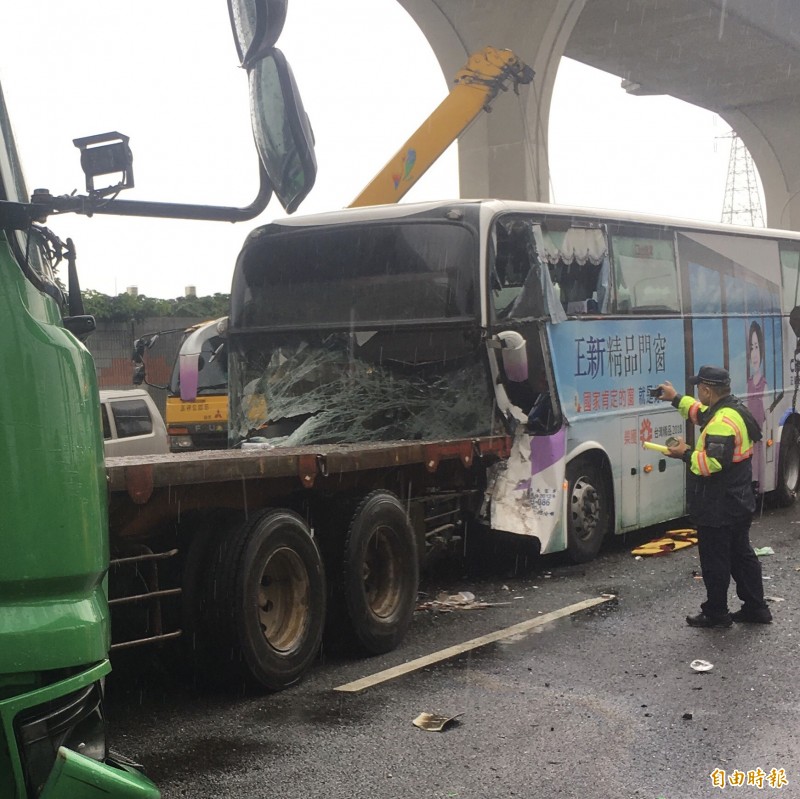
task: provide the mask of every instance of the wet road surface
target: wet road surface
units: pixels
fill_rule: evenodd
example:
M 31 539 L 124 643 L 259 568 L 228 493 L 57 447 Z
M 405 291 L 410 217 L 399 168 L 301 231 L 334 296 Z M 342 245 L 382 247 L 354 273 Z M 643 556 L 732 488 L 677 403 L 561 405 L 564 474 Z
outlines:
M 761 780 L 762 787 L 726 785 L 722 795 L 800 797 L 799 691 L 800 515 L 796 509 L 766 511 L 752 526 L 753 545 L 773 547 L 776 554 L 762 558 L 766 593 L 773 597 L 773 626 L 734 625 L 730 630 L 692 630 L 683 620 L 704 598 L 696 547 L 656 558 L 634 559 L 628 550 L 659 531 L 615 541 L 593 563 L 571 567 L 558 558 L 497 557 L 482 575 L 465 577 L 460 570 L 441 570 L 427 579 L 423 600 L 467 590 L 493 607 L 447 612 L 419 611 L 404 645 L 386 656 L 361 659 L 324 655 L 299 686 L 277 695 L 248 695 L 236 687 L 225 693 L 207 691 L 171 674 L 144 650 L 117 662 L 108 686 L 112 747 L 141 761 L 168 799 L 187 796 L 245 799 L 260 797 L 311 797 L 384 799 L 494 797 L 641 797 L 685 799 L 720 795 L 710 776 Z M 352 695 L 335 692 L 336 686 L 609 591 L 618 599 Z M 422 711 L 461 716 L 442 733 L 425 732 L 411 723 Z M 709 673 L 695 673 L 688 664 L 697 657 L 715 664 Z M 731 590 L 732 610 L 739 607 Z

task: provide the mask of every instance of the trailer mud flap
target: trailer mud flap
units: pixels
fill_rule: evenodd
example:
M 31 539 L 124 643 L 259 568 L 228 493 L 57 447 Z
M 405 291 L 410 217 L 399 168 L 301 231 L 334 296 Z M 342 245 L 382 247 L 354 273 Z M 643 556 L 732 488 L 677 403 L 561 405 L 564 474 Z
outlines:
M 516 432 L 509 458 L 498 465 L 491 491 L 490 521 L 491 529 L 538 538 L 542 553 L 561 551 L 566 545 L 563 517 L 566 441 L 566 428 L 562 428 L 550 436 L 532 436 L 524 432 Z

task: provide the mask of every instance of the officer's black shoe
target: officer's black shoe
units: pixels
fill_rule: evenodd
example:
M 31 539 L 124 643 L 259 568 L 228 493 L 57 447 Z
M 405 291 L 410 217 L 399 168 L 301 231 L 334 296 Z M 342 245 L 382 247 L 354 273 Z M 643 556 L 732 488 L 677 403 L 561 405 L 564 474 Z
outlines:
M 702 612 L 696 615 L 686 617 L 686 621 L 689 626 L 702 628 L 723 627 L 730 627 L 732 624 L 732 619 L 730 613 L 723 616 L 715 617 L 708 616 Z
M 731 619 L 736 622 L 741 623 L 768 624 L 772 622 L 772 616 L 771 612 L 768 608 L 752 609 L 743 608 L 731 614 Z

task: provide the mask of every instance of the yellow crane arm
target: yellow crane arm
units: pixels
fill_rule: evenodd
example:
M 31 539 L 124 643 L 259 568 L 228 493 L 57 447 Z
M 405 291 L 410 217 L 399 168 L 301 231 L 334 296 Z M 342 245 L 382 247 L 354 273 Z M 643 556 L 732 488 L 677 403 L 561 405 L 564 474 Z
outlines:
M 349 206 L 354 207 L 398 202 L 416 182 L 482 111 L 489 111 L 492 100 L 511 83 L 516 93 L 518 85 L 530 83 L 534 75 L 533 70 L 522 62 L 512 51 L 489 47 L 471 55 L 465 67 L 457 73 L 454 86 L 447 96 Z

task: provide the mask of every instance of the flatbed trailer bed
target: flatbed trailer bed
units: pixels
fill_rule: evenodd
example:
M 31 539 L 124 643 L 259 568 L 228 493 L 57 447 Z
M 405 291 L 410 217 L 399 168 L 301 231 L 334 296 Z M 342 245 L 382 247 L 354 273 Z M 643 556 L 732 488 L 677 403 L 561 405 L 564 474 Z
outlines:
M 223 450 L 106 459 L 112 556 L 109 587 L 112 616 L 112 651 L 182 638 L 197 666 L 210 673 L 236 673 L 274 690 L 294 683 L 313 660 L 324 632 L 348 640 L 369 654 L 390 650 L 401 642 L 416 603 L 419 567 L 427 551 L 462 540 L 467 519 L 475 516 L 483 499 L 488 466 L 508 457 L 511 439 L 507 435 L 455 440 L 405 441 Z

